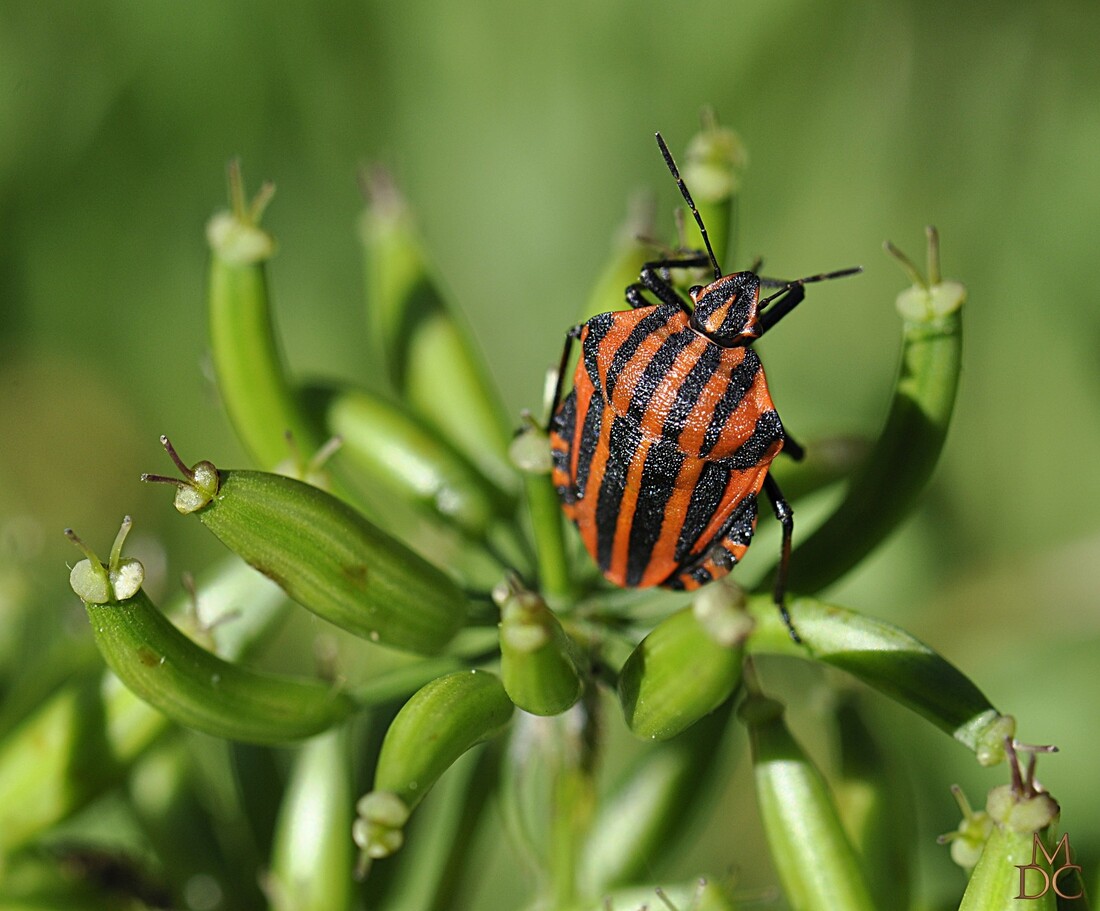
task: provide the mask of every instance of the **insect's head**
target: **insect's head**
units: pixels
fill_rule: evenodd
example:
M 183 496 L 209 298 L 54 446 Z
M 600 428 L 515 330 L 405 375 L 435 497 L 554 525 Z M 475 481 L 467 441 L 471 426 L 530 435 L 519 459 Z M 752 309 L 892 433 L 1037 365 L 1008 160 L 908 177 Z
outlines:
M 714 281 L 708 285 L 692 287 L 689 292 L 693 305 L 691 327 L 720 346 L 729 347 L 744 344 L 758 337 L 762 331 L 758 321 L 760 281 L 754 273 L 749 271 L 723 275 L 712 247 L 706 227 L 670 153 L 661 135 L 657 133 L 656 138 L 665 162 L 698 226 L 714 273 Z
M 746 271 L 723 276 L 706 286 L 694 286 L 689 292 L 694 306 L 691 322 L 691 327 L 721 347 L 731 347 L 747 343 L 759 337 L 761 330 L 758 319 L 760 280 L 752 271 Z

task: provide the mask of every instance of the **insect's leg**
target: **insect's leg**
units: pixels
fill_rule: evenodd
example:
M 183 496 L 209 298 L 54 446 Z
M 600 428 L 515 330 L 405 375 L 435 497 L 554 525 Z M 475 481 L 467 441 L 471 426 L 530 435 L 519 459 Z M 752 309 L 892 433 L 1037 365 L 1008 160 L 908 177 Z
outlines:
M 653 305 L 640 294 L 645 290 L 650 291 L 662 302 L 688 312 L 687 305 L 670 283 L 661 274 L 664 270 L 675 268 L 693 268 L 707 266 L 711 260 L 704 255 L 700 254 L 695 256 L 661 260 L 644 263 L 640 271 L 640 281 L 626 288 L 626 300 L 634 308 Z
M 785 438 L 782 453 L 786 455 L 795 461 L 802 461 L 805 456 L 805 448 L 793 438 L 784 429 L 784 434 Z
M 803 284 L 794 284 L 788 292 L 784 294 L 762 312 L 759 318 L 761 336 L 772 328 L 781 319 L 792 311 L 804 299 L 805 291 Z
M 785 499 L 778 485 L 769 472 L 765 477 L 764 490 L 782 527 L 782 540 L 780 561 L 775 575 L 774 599 L 782 619 L 788 630 L 791 638 L 796 643 L 802 643 L 793 625 L 786 607 L 785 601 L 793 528 L 793 511 Z
M 548 433 L 561 400 L 564 383 L 564 377 L 572 351 L 573 344 L 580 336 L 585 324 L 577 324 L 567 331 L 556 379 L 554 391 L 550 406 L 546 429 Z

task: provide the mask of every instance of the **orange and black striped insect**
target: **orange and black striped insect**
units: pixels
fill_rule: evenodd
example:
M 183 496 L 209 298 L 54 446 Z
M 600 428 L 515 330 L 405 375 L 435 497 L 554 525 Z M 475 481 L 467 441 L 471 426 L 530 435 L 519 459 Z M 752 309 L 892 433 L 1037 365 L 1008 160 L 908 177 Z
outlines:
M 768 469 L 780 450 L 800 459 L 803 451 L 786 433 L 771 399 L 761 363 L 751 345 L 803 300 L 805 284 L 854 274 L 858 267 L 786 281 L 762 278 L 750 270 L 723 276 L 702 219 L 660 133 L 655 136 L 667 165 L 699 227 L 707 251 L 644 264 L 639 281 L 626 289 L 625 298 L 632 309 L 601 314 L 571 329 L 566 338 L 551 413 L 552 476 L 566 514 L 577 526 L 584 544 L 606 578 L 622 587 L 658 586 L 691 590 L 727 574 L 745 553 L 754 534 L 759 493 L 764 490 L 782 527 L 782 552 L 775 580 L 775 600 L 793 638 L 797 639 L 784 604 L 793 522 L 792 511 Z M 690 305 L 672 286 L 669 269 L 713 267 L 714 282 L 689 289 Z M 582 350 L 569 394 L 562 400 L 562 379 L 575 340 Z M 761 287 L 777 289 L 761 299 Z

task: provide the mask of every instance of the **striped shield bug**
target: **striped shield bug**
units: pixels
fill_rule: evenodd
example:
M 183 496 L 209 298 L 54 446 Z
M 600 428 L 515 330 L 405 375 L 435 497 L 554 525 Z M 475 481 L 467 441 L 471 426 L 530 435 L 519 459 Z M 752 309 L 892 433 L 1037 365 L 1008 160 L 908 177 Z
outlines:
M 746 552 L 755 530 L 758 497 L 763 489 L 782 527 L 781 559 L 775 578 L 775 601 L 793 639 L 798 640 L 784 604 L 794 514 L 768 469 L 780 451 L 799 459 L 803 450 L 787 435 L 771 400 L 761 362 L 751 346 L 804 299 L 804 285 L 858 273 L 857 267 L 785 281 L 763 278 L 751 271 L 722 274 L 702 219 L 660 133 L 655 136 L 665 161 L 699 227 L 706 250 L 644 264 L 638 282 L 625 289 L 625 300 L 633 309 L 600 314 L 568 331 L 551 408 L 552 476 L 566 515 L 577 525 L 584 545 L 606 578 L 621 587 L 659 587 L 693 590 L 728 573 Z M 713 268 L 713 282 L 689 289 L 690 303 L 672 286 L 669 269 Z M 582 346 L 570 393 L 563 398 L 563 378 L 575 340 Z M 762 299 L 761 288 L 775 289 Z

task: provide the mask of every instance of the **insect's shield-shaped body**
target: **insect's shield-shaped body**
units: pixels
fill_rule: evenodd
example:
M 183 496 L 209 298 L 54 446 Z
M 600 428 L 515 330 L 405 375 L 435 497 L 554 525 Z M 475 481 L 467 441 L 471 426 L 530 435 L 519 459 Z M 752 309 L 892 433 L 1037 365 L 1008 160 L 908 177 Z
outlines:
M 749 547 L 757 515 L 757 498 L 772 460 L 783 447 L 783 428 L 771 400 L 759 358 L 746 344 L 758 335 L 757 310 L 759 279 L 749 272 L 722 277 L 705 288 L 693 288 L 694 313 L 667 303 L 595 316 L 580 329 L 581 354 L 570 393 L 555 414 L 551 429 L 555 482 L 567 515 L 576 523 L 586 547 L 608 580 L 627 587 L 660 586 L 691 589 L 728 573 Z

